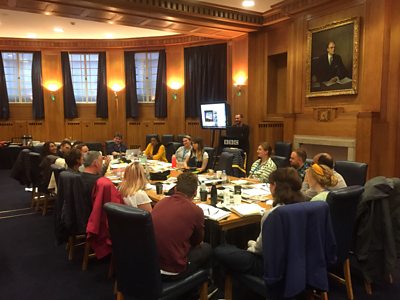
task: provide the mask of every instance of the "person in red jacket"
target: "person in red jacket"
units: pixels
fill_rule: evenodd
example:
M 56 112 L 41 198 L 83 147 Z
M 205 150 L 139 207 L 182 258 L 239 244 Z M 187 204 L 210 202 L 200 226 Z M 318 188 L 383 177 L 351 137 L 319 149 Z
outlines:
M 162 200 L 156 204 L 152 212 L 152 216 L 156 241 L 159 257 L 161 273 L 164 279 L 169 280 L 180 279 L 188 276 L 209 263 L 211 255 L 211 247 L 208 243 L 203 243 L 204 233 L 204 215 L 202 210 L 195 204 L 192 201 L 197 192 L 198 180 L 197 175 L 189 172 L 185 172 L 178 176 L 175 194 Z

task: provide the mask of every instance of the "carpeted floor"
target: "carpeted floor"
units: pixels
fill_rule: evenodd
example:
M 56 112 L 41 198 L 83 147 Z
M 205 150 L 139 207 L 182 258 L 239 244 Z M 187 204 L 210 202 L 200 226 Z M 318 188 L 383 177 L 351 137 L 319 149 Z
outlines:
M 85 272 L 81 271 L 82 250 L 76 251 L 74 260 L 70 263 L 66 257 L 65 246 L 56 246 L 53 231 L 53 214 L 44 217 L 29 209 L 30 203 L 30 193 L 24 191 L 24 187 L 9 177 L 9 170 L 0 170 L 0 299 L 37 299 L 46 300 L 55 299 L 59 300 L 68 299 L 80 300 L 89 299 L 103 300 L 113 299 L 112 282 L 107 279 L 108 261 L 101 262 L 94 260 L 89 261 L 89 269 Z M 396 300 L 400 298 L 400 273 L 398 267 L 394 277 L 394 284 L 382 283 L 373 285 L 374 294 L 370 297 L 365 294 L 362 281 L 356 270 L 353 271 L 353 278 L 355 299 L 380 300 Z M 344 287 L 332 282 L 329 300 L 346 300 L 346 293 Z M 235 300 L 246 299 L 258 299 L 255 295 L 250 294 L 239 287 L 235 287 Z M 214 300 L 223 298 L 222 287 L 213 297 Z M 11 209 L 24 209 L 10 212 L 3 212 Z

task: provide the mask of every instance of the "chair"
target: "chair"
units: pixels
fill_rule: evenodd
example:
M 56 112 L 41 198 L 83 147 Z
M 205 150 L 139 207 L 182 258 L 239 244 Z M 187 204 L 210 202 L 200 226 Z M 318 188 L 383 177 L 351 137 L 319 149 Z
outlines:
M 342 175 L 346 182 L 347 186 L 358 185 L 365 185 L 367 174 L 368 168 L 368 164 L 364 163 L 349 161 L 337 161 L 336 160 L 334 169 L 340 174 Z
M 159 135 L 157 134 L 146 134 L 146 142 L 145 147 L 147 147 L 147 146 L 150 142 L 151 138 L 155 137 L 159 137 Z
M 206 170 L 215 168 L 214 167 L 215 161 L 215 148 L 211 147 L 204 147 L 204 150 L 208 153 L 209 157 L 208 163 L 206 169 Z
M 282 168 L 289 167 L 290 165 L 289 159 L 286 157 L 274 155 L 272 155 L 271 158 L 274 162 L 276 164 L 277 168 Z
M 175 136 L 175 141 L 178 142 L 182 145 L 182 142 L 183 138 L 187 136 L 187 134 L 179 134 Z
M 289 159 L 292 151 L 292 143 L 282 142 L 279 141 L 275 143 L 275 149 L 274 154 L 277 156 L 281 156 Z
M 232 164 L 233 170 L 233 176 L 238 177 L 246 177 L 247 158 L 247 154 L 244 150 L 239 148 L 226 147 L 222 149 L 222 152 L 225 152 L 232 153 L 234 157 L 233 160 L 233 166 Z
M 100 152 L 105 153 L 104 150 L 103 144 L 99 142 L 87 142 L 84 144 L 86 144 L 90 151 L 102 151 Z
M 176 142 L 171 142 L 166 145 L 166 157 L 169 162 L 171 162 L 172 155 L 174 155 L 176 151 L 181 145 L 180 143 Z
M 80 174 L 68 171 L 64 171 L 59 175 L 58 186 L 58 195 L 56 203 L 56 210 L 55 214 L 56 226 L 56 236 L 59 243 L 67 242 L 68 260 L 73 260 L 74 247 L 85 245 L 86 249 L 86 228 L 91 207 L 90 203 L 88 203 L 88 199 L 85 199 L 84 188 Z M 86 270 L 89 253 L 84 251 L 82 266 L 82 270 Z
M 215 169 L 216 170 L 225 170 L 227 175 L 232 176 L 234 176 L 233 171 L 233 162 L 234 156 L 232 153 L 226 152 L 222 152 L 219 158 L 218 163 Z
M 113 249 L 113 257 L 116 269 L 117 291 L 117 299 L 123 299 L 123 296 L 127 296 L 137 299 L 175 299 L 196 288 L 201 287 L 200 299 L 207 299 L 207 282 L 209 273 L 209 269 L 203 269 L 186 278 L 166 283 L 163 283 L 161 279 L 160 270 L 151 214 L 143 210 L 123 205 L 112 203 L 106 203 L 104 207 L 107 214 Z
M 161 137 L 161 143 L 165 146 L 170 143 L 173 142 L 174 142 L 174 135 L 172 134 L 163 134 Z
M 42 209 L 42 214 L 44 217 L 47 213 L 48 204 L 50 200 L 55 200 L 48 192 L 47 188 L 48 182 L 46 183 L 42 175 L 41 168 L 40 164 L 42 159 L 40 154 L 33 152 L 28 153 L 29 162 L 30 180 L 31 178 L 32 187 L 31 208 L 35 207 L 37 210 Z
M 108 140 L 106 141 L 105 142 L 105 154 L 107 155 L 111 155 L 112 153 L 108 151 L 109 146 L 110 147 L 109 145 L 112 145 L 114 142 L 114 140 Z
M 360 186 L 350 186 L 338 190 L 334 190 L 329 193 L 326 201 L 329 206 L 332 223 L 337 245 L 337 252 L 338 260 L 336 264 L 342 268 L 344 276 L 343 278 L 331 272 L 329 274 L 339 282 L 346 285 L 347 295 L 348 299 L 350 300 L 354 299 L 351 278 L 349 253 L 350 252 L 353 240 L 353 229 L 355 221 L 358 203 L 359 203 L 360 197 L 364 190 L 364 187 Z
M 274 299 L 290 298 L 305 292 L 307 294 L 314 290 L 320 291 L 322 299 L 327 299 L 328 282 L 327 275 L 327 269 L 328 265 L 335 262 L 336 256 L 336 247 L 329 212 L 328 204 L 322 201 L 314 201 L 281 206 L 273 210 L 268 216 L 263 225 L 262 231 L 264 266 L 264 274 L 263 278 L 255 276 L 231 273 L 231 276 L 247 287 L 261 296 Z M 225 283 L 225 299 L 231 299 L 232 294 L 230 289 L 232 285 L 230 276 L 228 276 Z

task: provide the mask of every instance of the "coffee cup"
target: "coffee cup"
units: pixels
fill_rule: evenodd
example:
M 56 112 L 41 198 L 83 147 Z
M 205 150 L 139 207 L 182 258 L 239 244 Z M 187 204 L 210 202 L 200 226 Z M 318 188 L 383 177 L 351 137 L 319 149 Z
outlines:
M 155 184 L 156 186 L 156 193 L 158 194 L 162 194 L 163 192 L 163 184 L 159 182 Z
M 220 179 L 221 179 L 222 175 L 222 171 L 221 170 L 217 170 L 219 171 L 216 171 L 217 178 Z
M 200 190 L 200 200 L 203 202 L 207 201 L 207 196 L 208 194 L 207 190 Z

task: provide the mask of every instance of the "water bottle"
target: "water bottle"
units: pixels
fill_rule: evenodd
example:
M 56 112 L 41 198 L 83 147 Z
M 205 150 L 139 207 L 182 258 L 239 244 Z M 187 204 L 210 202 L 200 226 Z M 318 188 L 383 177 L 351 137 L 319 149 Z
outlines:
M 177 162 L 176 155 L 172 155 L 171 161 L 172 165 L 172 168 L 176 168 L 177 164 Z
M 228 178 L 225 170 L 222 170 L 222 174 L 221 177 L 222 183 L 226 183 L 228 180 Z
M 213 183 L 210 194 L 211 198 L 211 205 L 216 206 L 217 202 L 217 196 L 218 198 L 217 192 L 217 188 L 215 183 Z

